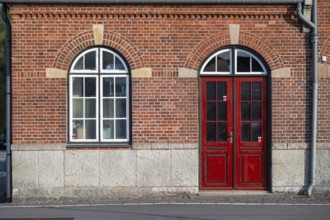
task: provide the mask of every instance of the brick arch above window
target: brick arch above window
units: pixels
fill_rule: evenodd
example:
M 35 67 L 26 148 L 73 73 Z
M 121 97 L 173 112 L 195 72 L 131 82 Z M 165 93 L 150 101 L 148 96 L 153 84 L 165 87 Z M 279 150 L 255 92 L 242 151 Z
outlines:
M 200 41 L 190 54 L 186 60 L 185 64 L 185 68 L 194 70 L 198 70 L 205 59 L 207 57 L 215 51 L 222 47 L 231 45 L 229 33 L 225 33 L 221 34 L 217 34 L 206 38 Z M 239 38 L 239 45 L 244 46 L 253 50 L 260 54 L 265 60 L 269 66 L 271 70 L 276 70 L 284 67 L 282 60 L 279 54 L 272 45 L 267 42 L 266 40 L 261 38 L 256 35 L 244 32 L 241 32 Z
M 71 63 L 75 56 L 88 47 L 95 46 L 100 46 L 102 45 L 96 45 L 94 39 L 94 35 L 93 30 L 89 30 L 81 33 L 73 37 L 64 44 L 59 51 L 55 60 L 53 64 L 53 68 L 64 70 L 68 70 Z M 131 70 L 137 69 L 143 67 L 143 62 L 141 57 L 137 50 L 131 42 L 123 36 L 117 33 L 111 32 L 105 32 L 104 33 L 102 46 L 106 46 L 113 48 L 121 53 L 126 59 L 128 63 Z

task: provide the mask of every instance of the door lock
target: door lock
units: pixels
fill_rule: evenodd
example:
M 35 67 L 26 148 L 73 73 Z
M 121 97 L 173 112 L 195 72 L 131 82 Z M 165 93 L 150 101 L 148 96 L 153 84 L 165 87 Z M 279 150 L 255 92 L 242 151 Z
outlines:
M 233 143 L 233 132 L 231 131 L 228 137 L 229 137 L 229 142 L 232 143 Z

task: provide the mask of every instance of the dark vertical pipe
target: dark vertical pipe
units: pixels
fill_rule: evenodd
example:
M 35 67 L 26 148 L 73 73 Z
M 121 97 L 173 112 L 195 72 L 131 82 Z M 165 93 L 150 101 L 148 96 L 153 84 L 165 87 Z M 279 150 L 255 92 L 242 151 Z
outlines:
M 10 202 L 12 197 L 11 194 L 11 23 L 8 17 L 8 13 L 7 12 L 8 10 L 7 5 L 3 4 L 2 7 L 2 18 L 5 23 L 6 27 L 6 37 L 5 42 L 6 50 L 5 48 L 6 76 L 6 171 L 7 175 L 6 188 L 6 197 L 8 202 Z
M 312 20 L 315 26 L 312 33 L 311 39 L 313 54 L 312 62 L 313 82 L 313 89 L 312 112 L 312 123 L 311 144 L 311 148 L 310 157 L 311 159 L 310 164 L 311 162 L 310 169 L 310 184 L 307 191 L 309 197 L 312 193 L 313 188 L 315 184 L 315 173 L 316 151 L 317 129 L 317 120 L 318 88 L 318 71 L 317 67 L 318 47 L 318 39 L 317 16 L 317 0 L 313 0 L 312 16 Z

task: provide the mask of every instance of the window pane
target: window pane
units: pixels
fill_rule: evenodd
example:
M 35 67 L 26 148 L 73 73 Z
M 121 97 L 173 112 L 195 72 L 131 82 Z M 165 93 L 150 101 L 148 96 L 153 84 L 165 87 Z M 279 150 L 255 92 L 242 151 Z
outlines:
M 221 142 L 226 142 L 227 140 L 227 123 L 219 123 L 218 126 L 218 141 Z
M 84 127 L 83 127 L 84 125 L 83 120 L 73 120 L 72 129 L 73 129 L 72 134 L 72 139 L 84 139 Z
M 114 121 L 112 120 L 104 120 L 103 123 L 103 139 L 114 139 Z
M 227 83 L 225 82 L 218 82 L 217 87 L 218 98 L 216 99 L 220 100 L 223 100 L 225 95 L 226 97 L 227 95 Z
M 120 77 L 116 78 L 116 97 L 126 97 L 126 78 L 124 77 Z
M 250 121 L 251 119 L 251 103 L 249 102 L 242 102 L 241 105 L 241 120 L 244 121 Z
M 116 102 L 116 118 L 121 118 L 126 117 L 126 99 L 117 99 Z
M 263 72 L 263 70 L 261 66 L 258 61 L 253 58 L 252 59 L 252 71 L 255 72 Z
M 261 123 L 252 123 L 252 141 L 254 142 L 258 142 L 258 137 L 261 137 Z
M 240 72 L 250 72 L 250 55 L 247 54 L 243 52 L 238 51 L 237 54 L 237 71 Z
M 207 82 L 206 85 L 207 89 L 206 87 L 206 92 L 207 100 L 216 100 L 216 83 L 214 82 Z
M 85 70 L 96 70 L 96 51 L 91 51 L 93 52 L 90 52 L 86 54 L 85 55 Z
M 250 100 L 251 98 L 251 83 L 249 82 L 242 82 L 241 85 L 241 99 L 244 100 Z
M 85 80 L 85 97 L 96 97 L 96 78 L 92 77 L 86 77 Z
M 73 84 L 72 93 L 73 97 L 83 97 L 83 78 L 81 77 L 74 77 L 73 80 Z
M 84 56 L 81 56 L 77 62 L 76 63 L 74 67 L 74 70 L 83 70 L 83 66 Z
M 126 139 L 126 120 L 117 120 L 116 123 L 116 139 Z
M 103 102 L 103 117 L 106 118 L 114 118 L 114 100 L 112 99 L 104 99 Z
M 217 56 L 217 72 L 229 72 L 230 64 L 230 55 L 229 50 L 228 52 L 222 53 L 221 54 Z
M 219 102 L 218 105 L 218 121 L 226 121 L 227 119 L 227 103 L 225 102 Z
M 73 114 L 73 118 L 83 118 L 83 99 L 73 99 L 73 108 L 72 110 Z
M 255 103 L 252 103 L 252 119 L 253 121 L 257 121 L 261 120 L 261 103 L 257 102 L 253 102 Z
M 216 57 L 213 58 L 208 62 L 203 71 L 206 72 L 213 72 L 217 71 L 215 69 L 215 63 Z
M 114 55 L 111 53 L 104 51 L 103 52 L 103 61 L 102 59 L 103 65 L 103 70 L 114 70 Z
M 96 100 L 94 99 L 86 99 L 85 102 L 85 118 L 96 118 Z
M 246 142 L 250 142 L 251 132 L 251 130 L 250 123 L 241 123 L 241 141 Z
M 208 102 L 207 105 L 207 120 L 210 121 L 216 121 L 216 103 L 214 102 Z
M 216 123 L 207 123 L 206 134 L 207 137 L 206 138 L 208 142 L 215 142 L 216 140 Z
M 113 97 L 114 95 L 114 78 L 112 77 L 105 77 L 107 78 L 103 78 L 103 97 Z
M 96 139 L 96 120 L 87 120 L 85 121 L 86 131 L 86 139 Z
M 118 70 L 125 70 L 124 65 L 118 57 L 115 57 L 115 69 Z
M 252 100 L 261 100 L 262 91 L 261 87 L 261 83 L 259 82 L 253 82 L 252 85 Z

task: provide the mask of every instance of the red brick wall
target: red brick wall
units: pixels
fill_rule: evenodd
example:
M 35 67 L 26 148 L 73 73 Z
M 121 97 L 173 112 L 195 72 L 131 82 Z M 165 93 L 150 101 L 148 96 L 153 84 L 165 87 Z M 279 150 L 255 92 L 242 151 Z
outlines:
M 291 68 L 291 77 L 283 79 L 272 78 L 272 130 L 274 143 L 304 142 L 309 141 L 310 99 L 310 48 L 307 34 L 302 33 L 300 23 L 295 16 L 295 7 L 291 5 L 252 6 L 212 5 L 120 5 L 58 5 L 14 5 L 10 6 L 13 24 L 13 144 L 34 143 L 66 143 L 67 131 L 67 80 L 45 78 L 45 68 L 56 68 L 67 70 L 72 59 L 83 49 L 94 44 L 92 24 L 104 24 L 104 44 L 112 47 L 122 53 L 128 61 L 132 70 L 144 67 L 152 68 L 152 78 L 132 78 L 133 143 L 162 142 L 198 142 L 198 78 L 178 78 L 178 68 L 189 68 L 197 71 L 203 60 L 211 53 L 219 48 L 230 44 L 228 24 L 240 24 L 240 35 L 239 44 L 253 49 L 264 57 L 272 70 L 287 68 Z M 320 48 L 324 48 L 325 40 L 330 33 L 329 24 L 329 7 L 325 7 L 328 1 L 324 0 L 319 2 L 323 10 L 320 15 L 321 33 Z M 329 123 L 321 121 L 319 135 L 321 142 L 330 142 Z M 320 109 L 321 113 L 330 107 L 326 100 L 329 96 L 329 89 L 320 93 Z M 324 90 L 329 86 L 329 79 L 322 81 L 320 88 Z M 325 50 L 328 55 L 330 50 L 328 45 Z

